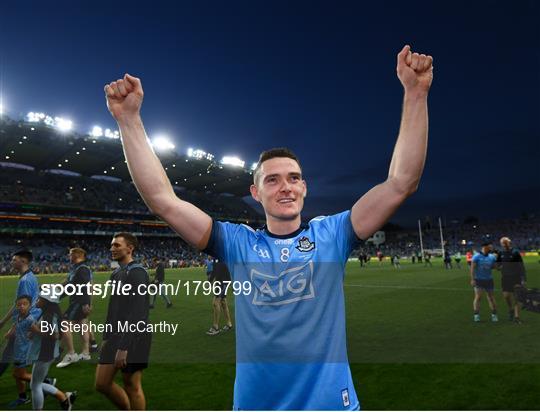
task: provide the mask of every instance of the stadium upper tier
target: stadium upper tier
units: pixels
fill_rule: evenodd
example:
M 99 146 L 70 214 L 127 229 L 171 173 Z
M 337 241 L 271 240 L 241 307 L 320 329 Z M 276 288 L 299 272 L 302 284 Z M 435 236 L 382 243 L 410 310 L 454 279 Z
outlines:
M 23 121 L 15 121 L 5 116 L 0 119 L 0 162 L 15 164 L 38 171 L 53 170 L 80 176 L 119 180 L 126 182 L 131 182 L 120 141 L 115 133 L 109 132 L 107 137 L 94 132 L 86 135 L 79 134 L 58 125 L 40 119 L 35 115 Z M 180 190 L 196 191 L 202 193 L 208 192 L 216 194 L 225 193 L 240 197 L 249 195 L 249 187 L 252 182 L 252 172 L 241 166 L 226 165 L 213 160 L 213 156 L 199 151 L 192 151 L 191 156 L 180 154 L 172 148 L 159 150 L 159 146 L 155 144 L 156 152 L 162 163 L 172 184 Z M 65 125 L 65 120 L 60 125 Z
M 11 214 L 15 212 L 31 212 L 51 215 L 66 214 L 80 216 L 97 215 L 88 211 L 101 211 L 101 217 L 112 215 L 119 217 L 132 214 L 138 214 L 149 219 L 150 212 L 140 197 L 133 184 L 121 181 L 115 182 L 98 180 L 82 176 L 78 177 L 53 174 L 46 172 L 0 167 L 0 212 Z M 258 213 L 241 198 L 233 196 L 208 192 L 206 193 L 176 189 L 178 196 L 187 201 L 191 202 L 217 219 L 246 222 L 258 222 L 261 218 Z

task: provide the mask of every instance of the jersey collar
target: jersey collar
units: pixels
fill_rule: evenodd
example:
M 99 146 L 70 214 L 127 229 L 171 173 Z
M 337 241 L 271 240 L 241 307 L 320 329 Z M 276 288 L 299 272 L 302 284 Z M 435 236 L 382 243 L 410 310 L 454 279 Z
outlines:
M 266 224 L 262 228 L 262 229 L 265 233 L 267 235 L 270 237 L 280 239 L 287 239 L 295 237 L 299 234 L 304 230 L 308 228 L 308 224 L 306 223 L 301 223 L 300 227 L 295 231 L 289 234 L 281 235 L 274 234 L 269 231 Z
M 22 274 L 21 273 L 20 278 L 24 277 L 25 276 L 30 273 L 33 273 L 31 269 L 30 268 Z

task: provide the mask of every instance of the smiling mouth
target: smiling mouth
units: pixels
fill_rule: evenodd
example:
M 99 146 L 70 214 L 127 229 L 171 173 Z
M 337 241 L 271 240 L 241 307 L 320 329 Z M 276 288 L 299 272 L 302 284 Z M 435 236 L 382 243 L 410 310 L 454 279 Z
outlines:
M 278 203 L 283 204 L 291 203 L 294 202 L 294 199 L 288 198 L 284 198 L 286 199 L 282 199 L 278 200 Z

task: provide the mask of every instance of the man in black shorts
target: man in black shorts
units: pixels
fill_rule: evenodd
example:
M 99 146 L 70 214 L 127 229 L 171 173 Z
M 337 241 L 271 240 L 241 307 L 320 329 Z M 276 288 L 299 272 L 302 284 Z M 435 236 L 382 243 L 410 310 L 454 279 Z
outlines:
M 166 307 L 168 308 L 172 307 L 172 303 L 166 293 L 166 290 L 159 285 L 164 285 L 165 275 L 165 266 L 164 262 L 157 257 L 154 257 L 153 262 L 154 267 L 155 271 L 153 282 L 158 288 L 158 294 L 164 299 L 166 303 Z M 155 293 L 151 299 L 150 309 L 153 309 L 154 307 L 157 295 Z
M 231 288 L 231 279 L 229 271 L 225 263 L 215 259 L 213 263 L 213 269 L 209 280 L 212 284 L 214 293 L 213 304 L 213 325 L 206 333 L 211 336 L 216 335 L 222 332 L 226 332 L 232 329 L 232 323 L 226 297 L 227 288 Z M 221 312 L 223 312 L 225 324 L 220 330 L 219 326 L 219 321 Z
M 69 296 L 69 305 L 64 314 L 64 320 L 70 321 L 70 324 L 77 323 L 82 325 L 88 323 L 88 318 L 91 308 L 91 299 L 86 287 L 81 287 L 79 291 Z M 81 248 L 72 248 L 69 252 L 70 261 L 73 266 L 64 285 L 70 284 L 77 288 L 81 285 L 85 285 L 91 283 L 92 279 L 92 273 L 90 269 L 86 264 L 86 251 Z M 63 333 L 62 340 L 67 350 L 66 354 L 60 363 L 56 364 L 57 368 L 63 368 L 81 360 L 90 360 L 90 337 L 88 332 L 81 333 L 82 345 L 81 353 L 77 354 L 74 349 L 73 338 L 71 331 L 72 328 L 67 328 Z
M 520 307 L 514 295 L 516 285 L 517 286 L 524 286 L 526 281 L 525 267 L 519 250 L 512 248 L 511 241 L 508 237 L 502 237 L 500 240 L 500 244 L 503 249 L 498 254 L 497 263 L 501 270 L 502 274 L 502 286 L 503 296 L 509 308 L 509 320 L 517 323 L 521 323 L 520 316 Z
M 145 396 L 142 387 L 142 371 L 148 367 L 148 361 L 152 336 L 150 332 L 123 332 L 118 327 L 119 323 L 134 325 L 139 322 L 148 323 L 149 307 L 149 298 L 147 293 L 138 294 L 140 285 L 144 285 L 142 290 L 147 290 L 149 282 L 149 277 L 145 268 L 134 261 L 133 254 L 138 244 L 136 237 L 130 233 L 122 232 L 114 235 L 111 244 L 112 259 L 120 265 L 111 275 L 110 281 L 122 282 L 122 285 L 130 285 L 133 292 L 125 295 L 118 293 L 111 293 L 107 315 L 106 325 L 111 325 L 112 331 L 104 333 L 104 339 L 96 372 L 95 386 L 97 390 L 107 396 L 120 410 L 144 410 L 146 406 Z M 117 371 L 121 370 L 124 384 L 123 388 L 113 381 Z

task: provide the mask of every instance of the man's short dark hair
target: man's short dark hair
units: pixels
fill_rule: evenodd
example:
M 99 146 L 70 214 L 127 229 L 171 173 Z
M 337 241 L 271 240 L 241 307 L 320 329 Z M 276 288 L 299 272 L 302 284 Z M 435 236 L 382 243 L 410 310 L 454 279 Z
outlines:
M 483 247 L 487 246 L 491 246 L 492 244 L 493 243 L 489 241 L 485 241 L 483 242 L 482 242 L 481 246 Z
M 20 300 L 24 299 L 28 300 L 29 303 L 33 302 L 32 301 L 32 297 L 28 295 L 20 295 L 22 296 L 18 296 L 16 300 L 18 302 Z
M 26 249 L 22 249 L 17 251 L 11 256 L 18 256 L 27 259 L 28 262 L 32 261 L 33 257 L 33 256 L 32 252 Z
M 75 255 L 82 256 L 85 260 L 86 258 L 87 252 L 83 249 L 78 247 L 75 247 L 70 249 L 70 253 L 77 254 Z
M 274 148 L 261 152 L 256 168 L 254 170 L 254 181 L 256 184 L 259 175 L 261 166 L 264 161 L 269 160 L 273 158 L 283 157 L 292 159 L 296 161 L 301 169 L 299 158 L 289 149 L 284 147 L 280 147 L 278 148 Z
M 113 237 L 115 238 L 120 237 L 124 238 L 127 244 L 133 247 L 133 250 L 136 250 L 138 246 L 138 241 L 135 235 L 132 234 L 128 232 L 117 232 L 119 233 L 115 233 Z

